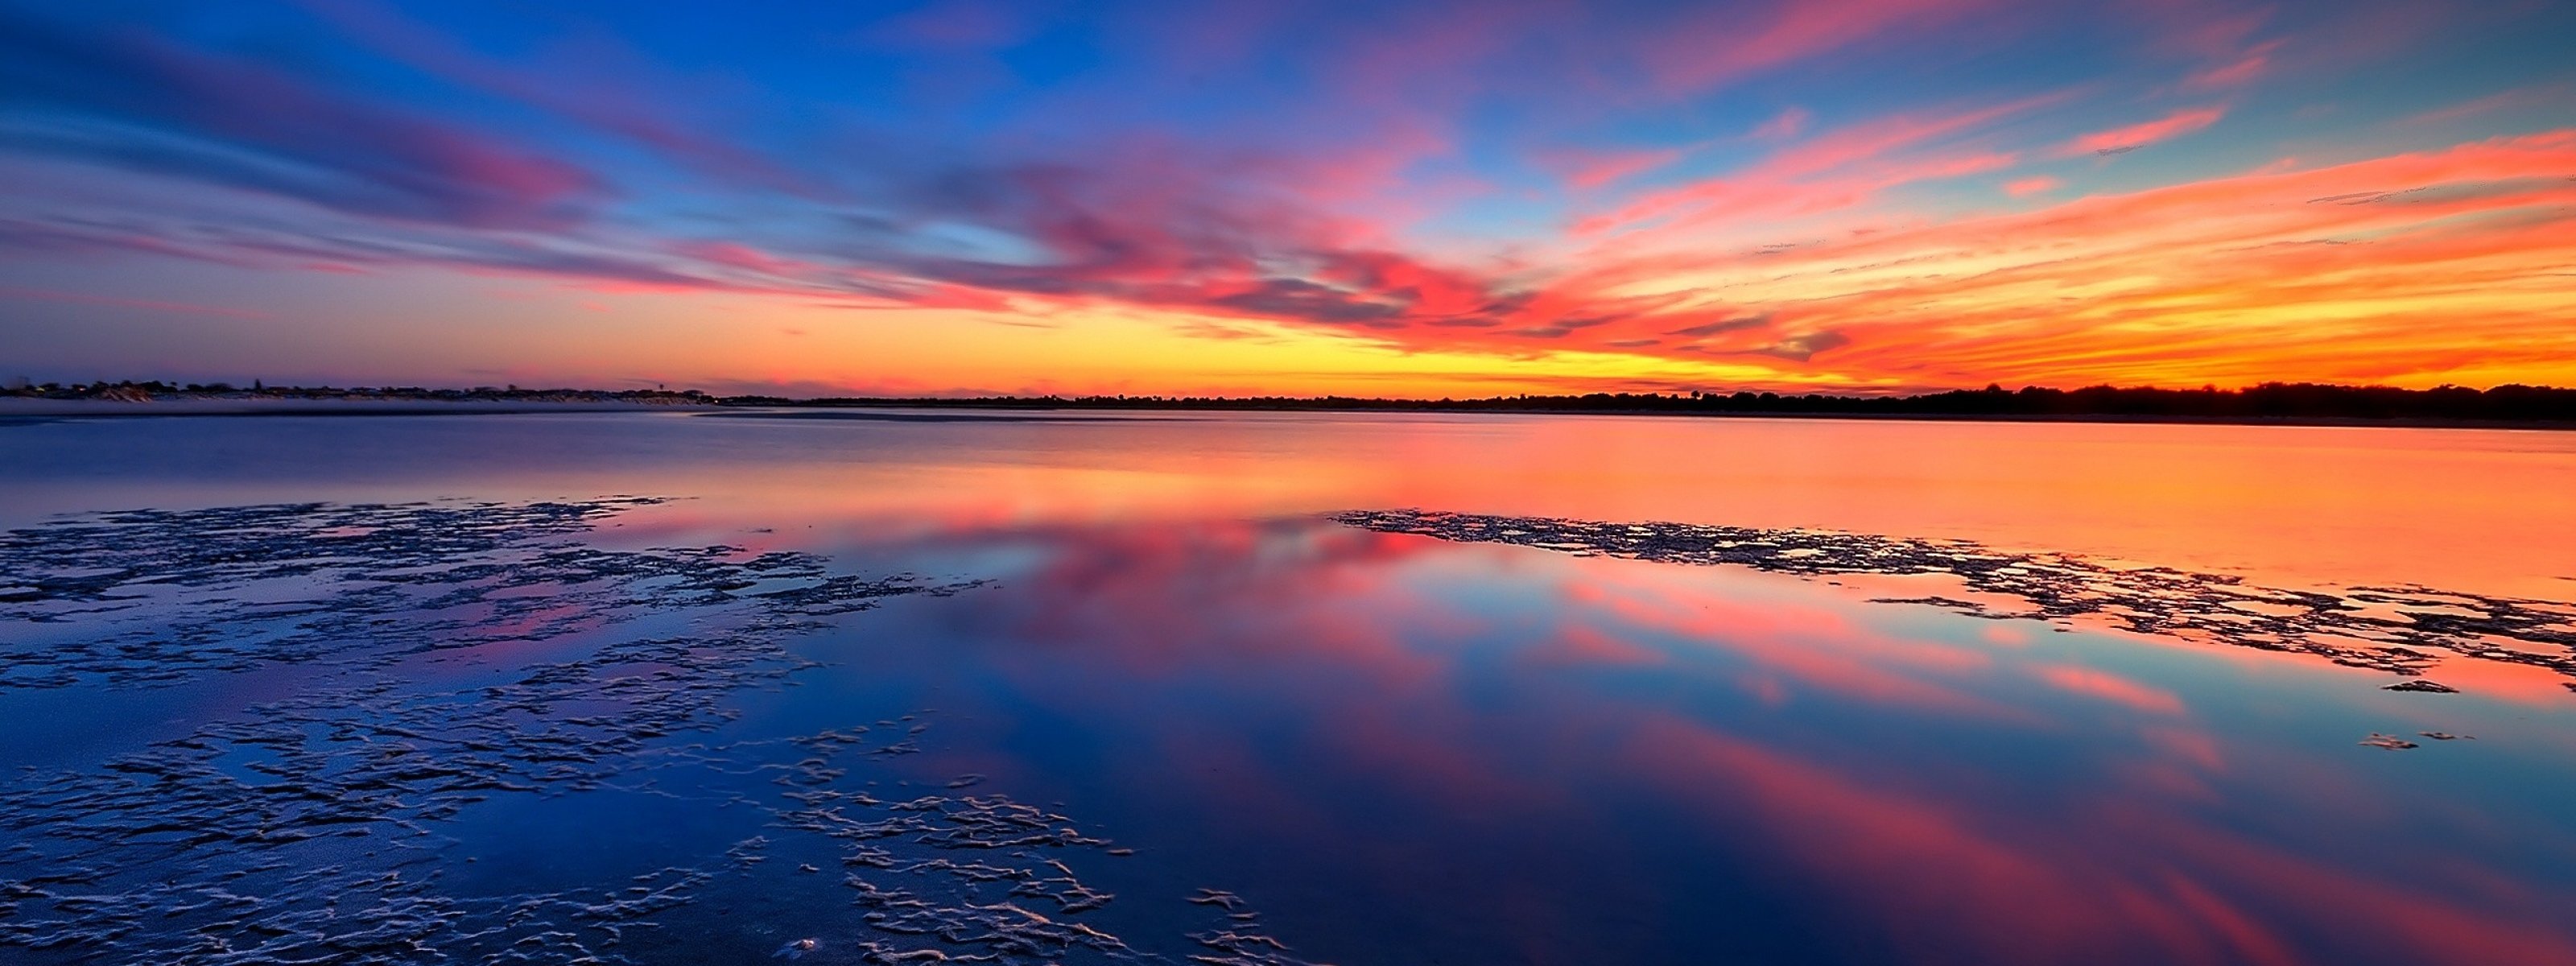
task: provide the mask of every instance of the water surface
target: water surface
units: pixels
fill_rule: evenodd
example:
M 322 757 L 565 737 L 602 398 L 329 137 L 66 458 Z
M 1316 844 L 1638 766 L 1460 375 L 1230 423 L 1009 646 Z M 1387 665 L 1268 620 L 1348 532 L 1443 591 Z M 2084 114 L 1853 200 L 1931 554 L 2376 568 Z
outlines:
M 12 584 L 0 741 L 0 814 L 21 844 L 0 858 L 0 960 L 254 962 L 293 947 L 359 962 L 465 961 L 896 962 L 919 950 L 1008 961 L 1445 962 L 2576 963 L 2575 556 L 2576 437 L 2513 431 L 1382 415 L 889 418 L 675 414 L 75 420 L 0 426 Z

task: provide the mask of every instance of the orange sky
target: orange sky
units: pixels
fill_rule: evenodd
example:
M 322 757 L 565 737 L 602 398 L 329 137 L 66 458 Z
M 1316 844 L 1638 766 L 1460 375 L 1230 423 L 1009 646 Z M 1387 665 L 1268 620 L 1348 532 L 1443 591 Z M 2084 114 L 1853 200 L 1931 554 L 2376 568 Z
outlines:
M 2539 39 L 2576 22 L 2568 10 L 2481 10 L 2438 19 L 2400 3 L 2245 5 L 2225 0 L 2137 0 L 2082 12 L 2004 0 L 1583 10 L 1512 4 L 1359 21 L 1245 14 L 931 6 L 862 31 L 874 55 L 808 44 L 783 10 L 717 31 L 628 12 L 560 22 L 365 6 L 246 8 L 238 23 L 127 23 L 13 14 L 0 54 L 25 97 L 0 110 L 0 376 L 383 384 L 665 385 L 785 393 L 1487 394 L 1762 389 L 1891 392 L 1987 385 L 2576 382 L 2576 71 Z M 293 58 L 245 42 L 292 37 Z

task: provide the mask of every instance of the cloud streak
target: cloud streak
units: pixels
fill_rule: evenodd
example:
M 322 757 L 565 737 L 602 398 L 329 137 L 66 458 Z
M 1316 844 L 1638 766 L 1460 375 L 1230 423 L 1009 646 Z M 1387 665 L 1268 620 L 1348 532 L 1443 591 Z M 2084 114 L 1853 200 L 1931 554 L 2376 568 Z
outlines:
M 56 123 L 19 130 L 13 147 L 303 202 L 350 214 L 486 228 L 562 228 L 580 220 L 606 198 L 602 181 L 578 167 L 450 125 L 321 90 L 291 73 L 242 58 L 212 56 L 184 50 L 147 37 L 78 35 L 35 20 L 0 13 L 0 78 L 14 91 L 11 100 Z
M 2224 118 L 2224 108 L 2207 107 L 2180 110 L 2159 119 L 2083 135 L 2064 146 L 2059 153 L 2068 156 L 2089 154 L 2104 155 L 2123 153 L 2204 129 Z

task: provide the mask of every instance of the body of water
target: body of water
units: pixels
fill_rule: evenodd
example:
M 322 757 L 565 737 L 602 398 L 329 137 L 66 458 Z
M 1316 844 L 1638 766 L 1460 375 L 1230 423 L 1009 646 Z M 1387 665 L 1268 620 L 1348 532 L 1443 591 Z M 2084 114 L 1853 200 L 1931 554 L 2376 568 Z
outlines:
M 1078 415 L 808 410 L 398 417 L 271 416 L 30 420 L 0 427 L 0 828 L 0 962 L 596 962 L 1825 963 L 2576 963 L 2576 433 L 2477 430 L 1413 415 Z

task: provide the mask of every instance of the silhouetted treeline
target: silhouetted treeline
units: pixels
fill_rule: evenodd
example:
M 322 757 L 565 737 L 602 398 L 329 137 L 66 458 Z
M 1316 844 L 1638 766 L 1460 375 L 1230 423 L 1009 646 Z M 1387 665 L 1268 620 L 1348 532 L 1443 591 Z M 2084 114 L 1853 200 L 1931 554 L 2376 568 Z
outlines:
M 200 384 L 175 384 L 158 381 L 97 382 L 74 384 L 16 384 L 0 389 L 0 397 L 142 402 L 189 399 L 281 399 L 314 400 L 531 402 L 713 404 L 716 399 L 698 390 L 613 390 L 505 387 L 435 388 L 412 386 L 351 387 L 282 387 L 257 384 L 244 389 L 224 383 Z
M 751 405 L 879 407 L 1135 409 L 1670 413 L 2007 418 L 2121 417 L 2138 419 L 2302 420 L 2576 421 L 2576 389 L 2507 385 L 2484 390 L 2450 386 L 2424 390 L 2301 383 L 2268 383 L 2244 389 L 2167 389 L 2100 386 L 2069 390 L 2040 387 L 2006 390 L 1999 387 L 1902 396 L 1754 393 L 1596 393 L 1580 395 L 1523 395 L 1431 400 L 1342 397 L 1193 397 L 1127 396 L 936 398 L 845 398 L 721 397 L 722 404 Z
M 2483 390 L 2448 386 L 2425 390 L 2304 383 L 2268 383 L 2241 389 L 2172 389 L 2099 386 L 2068 390 L 2038 387 L 1952 391 L 1901 396 L 1755 393 L 1611 393 L 1499 396 L 1469 399 L 1393 399 L 1338 396 L 1184 397 L 1151 396 L 855 397 L 799 398 L 754 395 L 716 396 L 697 390 L 625 390 L 380 387 L 287 387 L 130 382 L 19 386 L 0 390 L 0 396 L 135 401 L 194 398 L 657 403 L 679 405 L 1008 409 L 1318 411 L 1565 412 L 2016 419 L 2095 418 L 2165 420 L 2576 423 L 2576 389 L 2507 385 Z

